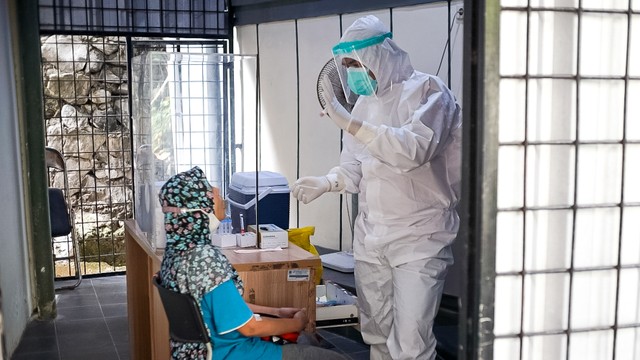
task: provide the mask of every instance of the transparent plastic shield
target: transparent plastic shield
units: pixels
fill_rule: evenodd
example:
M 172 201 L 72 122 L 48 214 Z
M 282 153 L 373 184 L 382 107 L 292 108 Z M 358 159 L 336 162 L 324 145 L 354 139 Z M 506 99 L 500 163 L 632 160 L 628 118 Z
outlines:
M 375 96 L 377 88 L 375 80 L 375 75 L 364 65 L 360 56 L 355 50 L 350 52 L 334 55 L 334 59 L 342 88 L 344 92 L 346 101 L 350 104 L 354 104 L 359 96 Z
M 366 67 L 367 62 L 362 60 L 362 50 L 372 46 L 378 45 L 388 38 L 393 37 L 390 32 L 375 37 L 359 40 L 338 43 L 332 50 L 341 84 L 347 100 L 350 103 L 360 95 L 367 96 L 375 96 L 377 88 L 377 84 L 374 73 Z

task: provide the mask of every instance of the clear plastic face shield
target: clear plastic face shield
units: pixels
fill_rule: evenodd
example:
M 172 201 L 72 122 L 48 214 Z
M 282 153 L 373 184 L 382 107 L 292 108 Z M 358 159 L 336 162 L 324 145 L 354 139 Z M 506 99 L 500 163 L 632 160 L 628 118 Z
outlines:
M 375 96 L 377 89 L 377 82 L 374 73 L 366 67 L 367 62 L 362 60 L 362 49 L 382 43 L 387 38 L 391 38 L 392 34 L 389 32 L 378 36 L 362 40 L 338 43 L 332 50 L 343 90 L 348 103 L 353 104 L 357 100 L 358 96 Z

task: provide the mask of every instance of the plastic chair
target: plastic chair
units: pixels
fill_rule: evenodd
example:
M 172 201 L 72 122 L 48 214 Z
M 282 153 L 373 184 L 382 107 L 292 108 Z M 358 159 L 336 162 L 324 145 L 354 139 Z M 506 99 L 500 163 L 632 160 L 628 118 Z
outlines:
M 49 187 L 48 191 L 49 197 L 49 210 L 51 229 L 52 242 L 54 237 L 69 236 L 71 240 L 73 255 L 57 257 L 53 251 L 54 262 L 62 260 L 73 260 L 75 264 L 75 277 L 77 280 L 75 284 L 55 288 L 55 290 L 69 290 L 74 289 L 80 285 L 82 278 L 80 266 L 78 249 L 73 221 L 74 218 L 68 198 L 69 190 L 66 165 L 62 154 L 55 148 L 45 147 L 45 157 L 46 165 L 48 170 L 53 169 L 62 172 L 64 181 L 64 189 L 53 187 Z
M 169 290 L 161 285 L 159 273 L 156 273 L 153 277 L 153 285 L 157 288 L 169 323 L 170 337 L 173 341 L 188 343 L 204 343 L 207 348 L 207 359 L 212 359 L 212 349 L 209 335 L 200 312 L 199 306 L 194 298 L 190 295 Z

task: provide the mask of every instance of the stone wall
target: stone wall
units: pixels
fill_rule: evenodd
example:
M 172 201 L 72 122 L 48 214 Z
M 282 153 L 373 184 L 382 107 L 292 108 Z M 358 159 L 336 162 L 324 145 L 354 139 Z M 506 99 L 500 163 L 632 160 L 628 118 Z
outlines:
M 132 166 L 131 162 L 126 44 L 124 38 L 107 37 L 55 35 L 41 38 L 41 45 L 47 146 L 55 148 L 63 154 L 67 167 L 71 201 L 75 215 L 75 223 L 82 256 L 87 260 L 102 253 L 101 259 L 113 265 L 124 263 L 123 220 L 132 218 Z M 63 188 L 63 176 L 59 173 L 52 176 L 52 186 Z M 57 251 L 63 256 L 66 252 L 66 246 L 60 245 Z M 114 253 L 121 254 L 115 258 L 108 256 Z

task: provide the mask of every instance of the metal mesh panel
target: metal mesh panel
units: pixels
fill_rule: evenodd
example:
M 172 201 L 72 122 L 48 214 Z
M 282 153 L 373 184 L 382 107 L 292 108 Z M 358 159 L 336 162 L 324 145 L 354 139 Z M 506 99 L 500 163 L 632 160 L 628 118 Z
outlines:
M 640 72 L 636 64 L 640 55 L 640 4 L 636 1 L 547 1 L 503 0 L 501 13 L 500 78 L 500 129 L 496 255 L 495 326 L 494 359 L 636 359 L 640 357 L 640 254 L 638 218 L 640 214 L 640 197 L 634 185 L 640 177 L 636 164 L 640 161 L 640 139 L 637 124 Z
M 81 270 L 84 275 L 125 270 L 123 221 L 132 217 L 132 177 L 129 120 L 127 60 L 125 39 L 118 37 L 103 37 L 55 35 L 41 38 L 42 44 L 41 48 L 43 73 L 46 137 L 47 145 L 61 152 L 67 166 L 71 204 L 74 210 L 76 227 L 82 264 Z M 56 277 L 72 275 L 68 271 L 70 264 L 56 264 Z M 55 174 L 50 179 L 53 186 L 60 187 L 62 179 L 61 174 Z M 70 244 L 59 244 L 54 241 L 54 252 L 59 248 L 67 249 Z
M 224 0 L 39 0 L 39 15 L 41 31 L 52 33 L 67 32 L 101 34 L 108 33 L 121 35 L 148 36 L 167 35 L 186 37 L 194 36 L 201 37 L 206 35 L 218 37 L 230 37 L 229 13 Z

